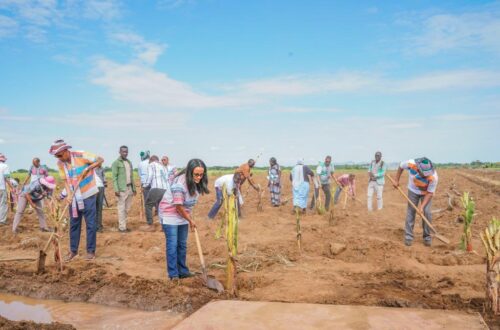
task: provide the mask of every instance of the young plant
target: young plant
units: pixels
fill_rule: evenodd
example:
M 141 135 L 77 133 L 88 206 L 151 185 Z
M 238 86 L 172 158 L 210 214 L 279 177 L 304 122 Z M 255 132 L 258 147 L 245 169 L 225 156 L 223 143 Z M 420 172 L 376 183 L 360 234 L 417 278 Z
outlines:
M 302 238 L 301 232 L 300 217 L 301 211 L 299 207 L 295 207 L 296 221 L 297 240 L 298 248 L 299 252 L 301 252 L 301 236 Z
M 479 233 L 483 244 L 486 251 L 487 257 L 486 284 L 486 293 L 487 297 L 486 306 L 494 315 L 500 315 L 500 220 L 493 218 L 486 229 L 482 232 Z
M 472 236 L 471 227 L 473 220 L 475 209 L 475 203 L 470 196 L 468 192 L 464 192 L 463 196 L 461 200 L 463 208 L 463 213 L 464 223 L 463 232 L 461 240 L 461 249 L 470 252 L 473 250 L 472 245 Z
M 237 296 L 237 266 L 236 262 L 238 247 L 238 206 L 236 198 L 238 197 L 233 194 L 228 197 L 225 187 L 224 189 L 224 205 L 226 213 L 226 235 L 228 254 L 226 273 L 227 277 L 227 283 L 226 287 L 229 293 L 233 296 Z

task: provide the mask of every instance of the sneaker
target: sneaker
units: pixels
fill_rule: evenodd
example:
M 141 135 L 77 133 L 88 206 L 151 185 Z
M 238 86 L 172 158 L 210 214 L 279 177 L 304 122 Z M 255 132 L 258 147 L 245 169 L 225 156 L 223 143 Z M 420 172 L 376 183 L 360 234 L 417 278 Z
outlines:
M 75 258 L 77 255 L 76 253 L 70 252 L 63 258 L 64 262 L 68 262 Z
M 406 239 L 405 238 L 404 244 L 407 246 L 411 246 L 412 244 L 412 240 Z
M 179 275 L 179 278 L 182 279 L 193 277 L 197 274 L 193 273 L 189 272 L 190 273 L 186 274 Z
M 95 253 L 90 252 L 89 251 L 85 257 L 85 260 L 88 261 L 94 260 L 96 258 Z
M 431 247 L 432 244 L 430 240 L 426 240 L 425 239 L 424 244 L 426 247 Z

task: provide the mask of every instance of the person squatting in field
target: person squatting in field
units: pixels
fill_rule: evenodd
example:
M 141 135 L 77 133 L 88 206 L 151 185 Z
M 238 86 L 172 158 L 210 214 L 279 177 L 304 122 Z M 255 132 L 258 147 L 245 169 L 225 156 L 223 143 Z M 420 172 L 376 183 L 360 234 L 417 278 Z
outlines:
M 280 196 L 281 194 L 281 169 L 275 157 L 271 157 L 269 161 L 270 165 L 268 172 L 268 187 L 270 192 L 271 204 L 275 207 L 279 207 L 281 204 Z
M 318 186 L 316 188 L 316 183 L 315 181 L 314 196 L 311 200 L 310 207 L 311 211 L 315 206 L 315 201 L 319 198 L 319 184 L 320 184 L 323 191 L 325 195 L 325 208 L 328 212 L 331 199 L 331 191 L 330 180 L 335 179 L 333 173 L 334 175 L 334 166 L 331 162 L 332 159 L 331 156 L 326 156 L 324 162 L 320 162 L 316 170 L 316 173 L 318 176 L 319 183 Z
M 314 173 L 308 166 L 304 165 L 304 160 L 300 159 L 292 170 L 290 174 L 290 180 L 292 181 L 293 199 L 293 206 L 299 208 L 304 214 L 307 206 L 307 199 L 309 192 L 309 180 L 314 180 Z
M 381 210 L 383 207 L 383 190 L 385 182 L 385 174 L 387 170 L 387 166 L 382 159 L 382 154 L 379 150 L 375 154 L 375 160 L 372 160 L 368 168 L 369 180 L 367 192 L 367 205 L 368 211 L 373 211 L 373 205 L 372 198 L 375 191 L 377 198 L 377 210 Z
M 334 204 L 337 204 L 341 193 L 343 189 L 348 188 L 347 194 L 353 199 L 357 198 L 356 197 L 356 188 L 355 175 L 353 174 L 343 174 L 337 178 L 337 183 L 339 184 L 335 192 L 334 199 Z
M 222 205 L 224 201 L 223 194 L 223 188 L 225 185 L 227 195 L 230 196 L 234 194 L 238 199 L 238 211 L 243 203 L 243 200 L 239 188 L 241 181 L 241 176 L 238 172 L 234 174 L 230 174 L 224 175 L 215 180 L 214 186 L 216 194 L 216 200 L 208 214 L 208 218 L 212 220 L 214 219 Z
M 394 187 L 398 187 L 400 178 L 404 170 L 408 170 L 408 198 L 425 216 L 432 223 L 432 212 L 431 214 L 432 199 L 436 190 L 438 182 L 438 175 L 431 161 L 427 157 L 422 157 L 401 162 L 396 175 Z M 404 244 L 411 247 L 414 237 L 413 233 L 416 211 L 409 202 L 407 208 L 407 213 L 405 221 L 405 237 Z M 422 219 L 424 245 L 430 247 L 432 243 L 431 231 L 428 225 Z
M 87 244 L 86 249 L 87 251 L 86 260 L 91 260 L 95 259 L 96 244 L 96 197 L 99 191 L 94 178 L 94 169 L 104 162 L 103 158 L 91 153 L 83 151 L 70 151 L 72 147 L 63 140 L 56 140 L 49 149 L 49 153 L 58 159 L 57 165 L 59 169 L 59 174 L 65 185 L 65 191 L 69 195 L 75 190 L 74 197 L 70 200 L 66 200 L 69 205 L 70 223 L 70 252 L 65 256 L 64 260 L 69 261 L 77 256 L 81 233 L 81 227 L 82 217 L 84 217 L 86 222 Z
M 23 214 L 28 203 L 35 209 L 38 217 L 41 232 L 47 232 L 52 230 L 48 228 L 43 208 L 43 204 L 42 202 L 44 198 L 50 198 L 56 186 L 55 178 L 51 176 L 37 178 L 27 186 L 24 186 L 18 199 L 17 208 L 14 218 L 12 229 L 13 234 L 18 233 L 18 226 L 21 221 Z
M 193 209 L 197 202 L 199 195 L 209 194 L 207 170 L 205 163 L 199 159 L 191 159 L 188 163 L 185 169 L 176 175 L 170 189 L 167 189 L 160 203 L 160 207 L 159 214 L 166 241 L 166 260 L 168 277 L 172 280 L 189 277 L 193 275 L 186 264 L 188 225 L 194 230 L 196 225 L 192 217 Z

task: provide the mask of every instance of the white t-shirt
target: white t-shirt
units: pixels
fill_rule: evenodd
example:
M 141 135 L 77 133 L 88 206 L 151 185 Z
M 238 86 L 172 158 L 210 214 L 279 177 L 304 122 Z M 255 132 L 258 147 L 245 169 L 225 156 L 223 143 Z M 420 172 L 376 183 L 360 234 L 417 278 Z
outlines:
M 6 183 L 5 178 L 11 175 L 10 174 L 10 173 L 8 165 L 4 163 L 0 163 L 0 190 L 6 190 Z
M 214 186 L 216 187 L 214 188 L 219 188 L 221 189 L 225 184 L 226 186 L 227 194 L 230 195 L 232 195 L 234 187 L 234 183 L 233 180 L 234 174 L 227 174 L 229 175 L 224 175 L 215 180 Z
M 94 174 L 95 182 L 96 182 L 96 186 L 99 188 L 103 188 L 104 186 L 103 182 L 102 181 L 98 175 L 96 174 Z

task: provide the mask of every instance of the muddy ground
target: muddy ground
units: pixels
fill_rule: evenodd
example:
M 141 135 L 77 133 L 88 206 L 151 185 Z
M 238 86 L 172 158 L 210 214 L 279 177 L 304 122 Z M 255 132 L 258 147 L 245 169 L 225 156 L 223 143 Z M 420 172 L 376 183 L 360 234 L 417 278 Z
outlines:
M 361 202 L 348 201 L 346 210 L 342 210 L 342 203 L 336 207 L 334 221 L 330 224 L 327 215 L 308 214 L 302 220 L 303 251 L 299 253 L 296 241 L 295 220 L 290 203 L 279 208 L 272 208 L 266 191 L 263 213 L 257 211 L 257 194 L 251 189 L 245 201 L 239 235 L 239 299 L 273 301 L 431 308 L 481 312 L 492 328 L 500 330 L 500 318 L 492 318 L 484 313 L 485 281 L 485 257 L 479 234 L 493 216 L 499 217 L 500 196 L 496 185 L 500 180 L 500 172 L 447 169 L 439 170 L 440 182 L 433 204 L 433 210 L 443 210 L 434 214 L 434 227 L 452 242 L 448 246 L 434 238 L 432 248 L 422 245 L 422 230 L 419 221 L 416 225 L 414 245 L 410 247 L 403 245 L 403 231 L 406 203 L 396 190 L 386 183 L 383 210 L 370 213 L 366 210 L 366 172 L 358 172 L 358 198 Z M 46 274 L 35 275 L 36 263 L 27 261 L 0 263 L 0 291 L 40 298 L 62 299 L 68 301 L 80 301 L 150 310 L 168 310 L 191 313 L 212 299 L 229 298 L 206 289 L 197 277 L 174 283 L 167 280 L 165 260 L 165 237 L 157 223 L 155 232 L 148 232 L 139 217 L 139 198 L 136 197 L 130 214 L 129 227 L 133 231 L 125 234 L 117 232 L 117 211 L 111 208 L 104 211 L 105 231 L 97 236 L 97 260 L 90 262 L 79 259 L 67 264 L 62 272 L 58 271 L 52 259 L 48 258 Z M 216 195 L 210 194 L 201 198 L 196 210 L 196 218 L 209 272 L 224 283 L 225 276 L 223 268 L 226 262 L 226 244 L 223 238 L 216 240 L 215 232 L 220 220 L 209 222 L 206 217 Z M 38 231 L 38 222 L 34 214 L 26 214 L 21 224 L 21 232 L 14 237 L 9 226 L 0 227 L 0 259 L 23 257 L 35 257 L 49 235 Z M 473 241 L 474 253 L 465 253 L 458 249 L 463 225 L 459 222 L 460 209 L 458 197 L 454 197 L 457 204 L 452 210 L 448 210 L 448 194 L 453 195 L 469 190 L 476 202 L 476 215 L 473 226 Z M 200 269 L 194 237 L 189 235 L 188 262 L 193 272 Z M 284 179 L 283 200 L 291 197 L 290 182 Z M 113 207 L 117 204 L 109 187 L 106 194 Z M 265 174 L 254 176 L 262 186 L 266 185 Z M 85 235 L 83 230 L 80 254 L 85 255 Z M 67 252 L 68 240 L 66 236 L 63 241 L 64 251 Z M 215 177 L 210 177 L 211 187 Z

